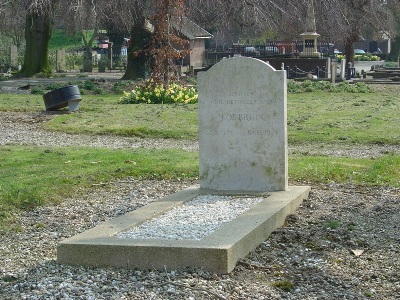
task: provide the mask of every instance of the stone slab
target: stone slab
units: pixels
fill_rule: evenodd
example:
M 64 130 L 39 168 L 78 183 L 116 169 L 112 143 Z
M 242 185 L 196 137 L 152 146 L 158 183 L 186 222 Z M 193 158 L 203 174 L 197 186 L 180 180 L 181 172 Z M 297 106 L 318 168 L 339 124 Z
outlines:
M 146 269 L 151 268 L 162 270 L 184 269 L 188 267 L 196 267 L 217 273 L 228 273 L 233 270 L 238 260 L 244 257 L 269 237 L 274 230 L 283 225 L 287 215 L 293 213 L 308 196 L 311 187 L 305 186 L 291 186 L 285 191 L 270 192 L 267 198 L 233 220 L 201 240 L 170 240 L 117 238 L 116 234 L 138 225 L 192 199 L 198 195 L 211 194 L 232 194 L 232 191 L 219 191 L 200 189 L 194 186 L 168 196 L 129 213 L 101 224 L 96 227 L 59 243 L 57 250 L 57 261 L 62 264 L 91 266 L 92 267 L 109 267 Z M 242 195 L 251 195 L 249 192 L 243 191 Z
M 199 102 L 198 107 L 199 129 L 199 165 L 200 187 L 204 189 L 209 189 L 239 191 L 276 191 L 288 189 L 287 120 L 287 103 L 286 70 L 275 70 L 271 65 L 258 59 L 243 57 L 235 57 L 223 60 L 207 71 L 198 74 L 198 84 Z

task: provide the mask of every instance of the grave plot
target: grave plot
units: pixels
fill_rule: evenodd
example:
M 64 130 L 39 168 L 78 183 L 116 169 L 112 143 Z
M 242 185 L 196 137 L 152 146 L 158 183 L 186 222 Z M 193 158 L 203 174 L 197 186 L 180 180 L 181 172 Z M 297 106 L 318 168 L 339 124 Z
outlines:
M 173 269 L 191 267 L 196 267 L 219 273 L 228 273 L 233 270 L 238 260 L 244 257 L 266 239 L 277 228 L 282 226 L 288 214 L 293 213 L 308 195 L 310 186 L 288 186 L 288 167 L 286 113 L 286 71 L 276 70 L 266 63 L 252 58 L 239 57 L 223 60 L 206 72 L 199 74 L 199 117 L 200 185 L 192 187 L 169 196 L 61 242 L 58 246 L 57 257 L 59 263 L 104 267 Z M 178 208 L 189 204 L 194 199 L 213 196 L 216 201 L 227 196 L 231 201 L 249 199 L 258 199 L 212 230 L 207 230 L 195 238 L 191 238 L 181 224 L 173 223 L 163 223 L 163 229 L 170 227 L 173 234 L 154 235 L 146 236 L 141 230 L 144 224 L 154 222 L 172 213 Z M 215 206 L 211 219 L 224 219 L 230 212 L 221 206 Z M 199 206 L 198 218 L 207 209 Z M 168 216 L 170 220 L 179 219 L 172 216 Z M 127 234 L 140 231 L 136 234 Z M 185 216 L 179 215 L 184 220 Z

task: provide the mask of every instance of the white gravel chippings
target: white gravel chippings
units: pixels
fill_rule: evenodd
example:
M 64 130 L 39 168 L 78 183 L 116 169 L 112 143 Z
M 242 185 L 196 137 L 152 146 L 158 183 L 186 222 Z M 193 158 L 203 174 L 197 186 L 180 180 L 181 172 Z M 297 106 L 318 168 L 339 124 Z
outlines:
M 201 240 L 255 205 L 264 199 L 263 197 L 242 197 L 211 195 L 200 195 L 181 206 L 176 207 L 161 215 L 127 231 L 117 234 L 117 237 L 122 238 L 151 239 L 176 240 Z
M 95 226 L 100 223 L 145 205 L 196 183 L 191 181 L 156 181 L 128 178 L 96 187 L 86 195 L 72 199 L 67 199 L 59 205 L 48 205 L 18 214 L 9 230 L 0 231 L 0 299 L 27 299 L 31 300 L 48 299 L 183 299 L 187 300 L 208 299 L 359 299 L 400 299 L 400 188 L 356 186 L 350 184 L 336 184 L 314 185 L 309 197 L 294 214 L 288 216 L 284 226 L 274 231 L 270 237 L 242 260 L 230 274 L 220 275 L 193 268 L 172 271 L 77 267 L 57 264 L 56 259 L 56 245 L 61 241 Z M 11 144 L 21 144 L 55 146 L 68 146 L 62 133 L 46 133 L 39 125 L 52 116 L 40 116 L 24 113 L 0 113 L 0 145 Z M 340 148 L 339 156 L 366 157 L 375 157 L 391 151 L 399 152 L 399 148 L 382 146 Z M 143 143 L 150 147 L 162 147 L 162 140 L 132 142 L 116 137 L 94 138 L 96 147 L 131 147 L 136 143 Z M 165 147 L 196 149 L 197 145 L 189 141 L 165 141 Z M 88 145 L 88 136 L 74 136 L 74 144 Z M 298 152 L 310 150 L 297 148 Z M 332 155 L 338 155 L 331 147 Z

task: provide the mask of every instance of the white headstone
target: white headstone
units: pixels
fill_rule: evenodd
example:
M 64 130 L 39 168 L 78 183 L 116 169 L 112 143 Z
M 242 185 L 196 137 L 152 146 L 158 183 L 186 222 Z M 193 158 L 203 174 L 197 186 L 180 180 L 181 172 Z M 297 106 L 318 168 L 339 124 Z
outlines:
M 64 49 L 57 49 L 56 52 L 56 71 L 58 72 L 62 72 L 66 70 L 66 54 Z
M 346 67 L 347 63 L 346 65 L 346 59 L 342 59 L 341 62 L 340 70 L 341 68 L 340 74 L 340 78 L 343 80 L 345 80 Z
M 13 67 L 17 67 L 18 65 L 18 50 L 17 46 L 13 45 L 11 45 L 10 48 L 10 65 Z
M 273 191 L 286 190 L 288 186 L 287 122 L 287 103 L 286 70 L 276 70 L 268 64 L 258 59 L 242 57 L 236 57 L 223 60 L 206 72 L 199 73 L 198 84 L 199 102 L 198 106 L 199 116 L 199 147 L 200 157 L 199 161 L 200 183 L 200 188 L 228 191 Z

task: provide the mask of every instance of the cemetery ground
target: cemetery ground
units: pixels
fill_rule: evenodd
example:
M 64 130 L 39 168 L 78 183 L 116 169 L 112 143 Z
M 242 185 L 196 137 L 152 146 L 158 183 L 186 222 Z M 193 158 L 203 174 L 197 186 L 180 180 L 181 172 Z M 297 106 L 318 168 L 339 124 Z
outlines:
M 0 95 L 0 298 L 10 299 L 400 299 L 399 255 L 400 193 L 400 106 L 398 85 L 376 85 L 373 93 L 321 92 L 288 94 L 289 184 L 312 185 L 311 194 L 296 213 L 288 217 L 284 226 L 241 261 L 232 273 L 226 275 L 210 274 L 198 268 L 168 272 L 153 270 L 99 269 L 59 265 L 55 262 L 57 242 L 93 227 L 101 222 L 142 206 L 198 182 L 197 105 L 126 105 L 118 103 L 117 94 L 84 94 L 79 113 L 45 112 L 41 95 L 7 93 Z

